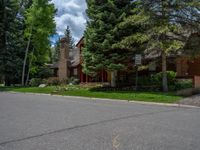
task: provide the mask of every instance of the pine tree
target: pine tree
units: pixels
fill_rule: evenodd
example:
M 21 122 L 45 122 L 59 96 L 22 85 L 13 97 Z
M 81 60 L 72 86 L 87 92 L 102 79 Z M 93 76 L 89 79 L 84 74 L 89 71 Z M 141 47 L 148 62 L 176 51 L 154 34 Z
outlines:
M 184 29 L 189 32 L 190 31 L 184 27 L 186 26 L 190 27 L 190 23 L 194 24 L 197 20 L 196 21 L 196 16 L 199 16 L 199 12 L 194 10 L 196 10 L 196 6 L 200 6 L 200 2 L 195 0 L 188 2 L 190 1 L 184 0 L 183 1 L 177 0 L 173 1 L 163 0 L 145 0 L 143 2 L 145 13 L 150 15 L 150 20 L 152 23 L 151 33 L 149 34 L 150 40 L 148 41 L 149 47 L 149 49 L 156 49 L 160 51 L 162 56 L 162 66 L 163 80 L 162 78 L 163 86 L 163 91 L 168 91 L 167 72 L 166 74 L 167 68 L 167 55 L 171 53 L 172 52 L 180 50 L 183 48 L 185 43 L 179 35 L 183 35 L 184 33 Z M 191 19 L 188 19 L 188 15 L 189 17 Z M 199 9 L 200 7 L 197 7 Z
M 23 36 L 24 25 L 23 18 L 23 9 L 24 3 L 20 3 L 20 1 L 18 0 L 1 0 L 0 3 L 0 79 L 1 77 L 5 81 L 5 85 L 8 86 L 11 84 L 17 83 L 18 82 L 21 75 L 22 57 L 24 50 L 23 51 L 24 46 L 23 41 L 24 43 Z
M 139 48 L 141 48 L 141 45 L 144 46 L 143 49 L 146 52 L 158 51 L 162 56 L 162 61 L 163 83 L 163 91 L 168 91 L 167 72 L 166 74 L 167 68 L 167 57 L 170 53 L 178 51 L 183 48 L 187 38 L 185 35 L 189 35 L 190 31 L 195 29 L 196 31 L 199 26 L 198 24 L 199 12 L 199 2 L 195 0 L 190 2 L 186 0 L 181 1 L 179 0 L 170 1 L 168 0 L 138 0 L 133 2 L 137 3 L 137 7 L 133 10 L 134 14 L 125 19 L 124 23 L 121 23 L 121 27 L 126 27 L 127 25 L 131 25 L 137 29 L 129 35 L 125 36 L 116 46 L 121 47 L 119 46 L 137 49 L 138 44 L 140 44 Z
M 57 40 L 55 45 L 53 49 L 53 63 L 57 63 L 59 61 L 60 53 L 60 40 L 61 39 Z
M 85 38 L 85 46 L 83 51 L 84 59 L 83 67 L 86 74 L 94 75 L 100 70 L 104 69 L 108 70 L 112 72 L 112 78 L 111 85 L 116 87 L 116 72 L 125 68 L 125 66 L 122 62 L 126 59 L 124 53 L 120 50 L 112 48 L 112 45 L 115 43 L 119 36 L 117 32 L 116 25 L 122 21 L 123 17 L 125 17 L 127 12 L 129 12 L 130 0 L 105 0 L 99 1 L 91 0 L 87 0 L 88 9 L 86 11 L 89 18 L 84 36 Z
M 74 49 L 75 48 L 75 44 L 73 43 L 75 43 L 73 38 L 72 35 L 71 31 L 69 26 L 67 26 L 67 27 L 64 34 L 67 39 L 68 39 L 69 43 L 69 47 L 70 49 Z

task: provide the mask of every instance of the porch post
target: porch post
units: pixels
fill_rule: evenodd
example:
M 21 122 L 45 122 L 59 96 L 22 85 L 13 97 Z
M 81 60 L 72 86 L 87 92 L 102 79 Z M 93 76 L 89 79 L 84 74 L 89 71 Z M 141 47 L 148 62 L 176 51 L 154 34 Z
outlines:
M 80 72 L 81 72 L 81 83 L 83 83 L 83 75 L 82 68 Z
M 88 83 L 88 75 L 86 75 L 86 83 Z

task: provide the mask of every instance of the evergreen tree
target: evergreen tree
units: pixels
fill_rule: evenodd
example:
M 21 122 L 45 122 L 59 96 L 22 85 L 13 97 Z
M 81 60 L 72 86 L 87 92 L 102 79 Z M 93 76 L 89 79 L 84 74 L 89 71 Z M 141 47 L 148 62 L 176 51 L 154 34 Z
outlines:
M 69 43 L 69 47 L 70 49 L 74 49 L 75 48 L 75 44 L 73 43 L 75 43 L 71 33 L 70 27 L 68 26 L 67 25 L 67 29 L 66 29 L 64 34 L 67 39 L 68 39 Z
M 18 82 L 21 75 L 22 57 L 24 50 L 23 51 L 24 46 L 23 41 L 24 43 L 23 36 L 24 26 L 23 17 L 24 3 L 23 3 L 18 0 L 0 0 L 0 79 L 1 77 L 5 81 L 5 85 L 8 86 L 11 84 L 17 83 Z
M 133 10 L 134 14 L 125 19 L 124 23 L 121 23 L 121 27 L 126 27 L 127 25 L 131 25 L 135 27 L 136 31 L 132 32 L 131 34 L 126 36 L 115 46 L 130 47 L 137 49 L 138 44 L 142 45 L 146 53 L 147 52 L 158 51 L 162 56 L 162 61 L 163 83 L 163 91 L 168 91 L 168 86 L 166 70 L 167 70 L 167 57 L 170 53 L 175 52 L 182 49 L 186 41 L 187 37 L 184 35 L 190 35 L 191 29 L 194 31 L 199 27 L 198 23 L 199 13 L 199 2 L 195 0 L 191 1 L 183 0 L 184 1 L 176 0 L 172 1 L 166 0 L 138 0 L 134 3 L 137 3 L 137 7 Z M 141 29 L 137 27 L 142 27 Z
M 108 70 L 112 72 L 112 78 L 111 85 L 116 87 L 116 72 L 125 68 L 125 66 L 122 62 L 125 60 L 126 56 L 122 51 L 111 47 L 116 42 L 119 37 L 117 30 L 116 25 L 123 20 L 123 19 L 129 12 L 130 4 L 130 0 L 103 0 L 99 1 L 91 0 L 87 0 L 88 9 L 86 11 L 89 18 L 84 36 L 85 38 L 85 46 L 83 51 L 84 59 L 83 67 L 86 74 L 94 75 L 100 70 L 104 69 Z
M 59 61 L 60 53 L 60 40 L 61 39 L 57 40 L 55 45 L 53 49 L 53 63 L 57 63 Z

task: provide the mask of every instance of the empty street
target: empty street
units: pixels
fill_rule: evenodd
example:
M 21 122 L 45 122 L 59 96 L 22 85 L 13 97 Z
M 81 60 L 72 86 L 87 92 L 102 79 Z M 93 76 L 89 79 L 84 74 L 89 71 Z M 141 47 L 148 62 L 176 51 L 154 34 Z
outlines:
M 148 105 L 132 103 L 121 101 L 115 101 L 95 100 L 83 98 L 75 98 L 56 96 L 25 94 L 18 94 L 2 92 L 0 94 L 0 150 L 200 150 L 200 109 L 196 108 L 189 108 L 165 106 L 153 105 Z

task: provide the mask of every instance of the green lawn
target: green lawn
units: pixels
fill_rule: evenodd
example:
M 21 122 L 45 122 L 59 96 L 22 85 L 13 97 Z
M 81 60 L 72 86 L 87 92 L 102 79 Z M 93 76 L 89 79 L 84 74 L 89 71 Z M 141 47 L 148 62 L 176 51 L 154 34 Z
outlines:
M 153 92 L 147 92 L 123 91 L 113 91 L 103 92 L 93 91 L 88 88 L 84 88 L 77 86 L 69 86 L 65 87 L 47 87 L 43 88 L 35 87 L 28 87 L 24 88 L 16 87 L 0 87 L 0 91 L 4 91 L 23 92 L 37 93 L 54 94 L 72 96 L 78 96 L 96 98 L 100 98 L 117 99 L 133 101 L 133 100 L 138 101 L 152 102 L 167 103 L 174 103 L 181 99 L 183 97 L 177 96 L 176 97 L 175 93 L 171 93 Z

